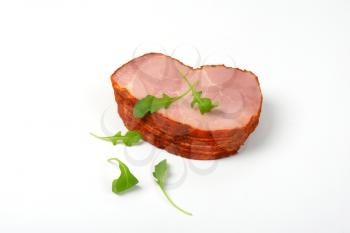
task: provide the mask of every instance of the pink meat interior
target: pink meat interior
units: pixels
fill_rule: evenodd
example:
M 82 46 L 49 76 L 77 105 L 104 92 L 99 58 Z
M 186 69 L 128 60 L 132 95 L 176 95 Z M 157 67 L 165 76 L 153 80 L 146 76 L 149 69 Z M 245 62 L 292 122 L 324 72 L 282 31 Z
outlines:
M 222 65 L 204 66 L 198 69 L 193 69 L 183 64 L 177 60 L 162 54 L 152 53 L 137 58 L 122 67 L 113 77 L 120 87 L 127 88 L 131 95 L 139 99 L 143 98 L 147 95 L 153 95 L 159 97 L 164 93 L 170 96 L 176 96 L 187 90 L 188 86 L 180 76 L 178 70 L 187 76 L 192 84 L 199 79 L 196 89 L 203 92 L 202 97 L 208 97 L 220 104 L 209 113 L 201 114 L 197 107 L 191 108 L 190 105 L 192 98 L 191 93 L 174 103 L 167 109 L 161 109 L 158 112 L 175 121 L 203 130 L 214 130 L 231 129 L 244 126 L 248 123 L 252 116 L 257 115 L 259 110 L 262 96 L 258 82 L 255 76 L 251 72 L 243 71 L 239 69 L 229 68 Z

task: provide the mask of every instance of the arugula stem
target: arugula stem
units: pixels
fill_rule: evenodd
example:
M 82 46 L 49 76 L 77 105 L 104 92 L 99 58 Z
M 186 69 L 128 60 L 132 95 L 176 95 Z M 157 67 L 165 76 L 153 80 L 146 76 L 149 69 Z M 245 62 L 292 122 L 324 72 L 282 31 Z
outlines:
M 178 69 L 178 71 L 180 75 L 189 86 L 192 93 L 192 95 L 194 98 L 195 99 L 199 102 L 201 102 L 201 99 L 196 95 L 195 94 L 196 91 L 194 87 L 199 81 L 200 80 L 196 80 L 194 83 L 194 85 L 192 85 L 186 76 L 187 75 L 185 75 L 180 71 Z
M 106 141 L 110 141 L 110 139 L 114 138 L 120 140 L 118 139 L 122 139 L 126 136 L 99 136 L 93 133 L 91 133 L 89 134 L 99 139 L 106 140 Z
M 108 162 L 114 165 L 116 165 L 111 161 L 117 161 L 119 163 L 122 161 L 117 158 L 111 158 L 107 160 Z
M 185 96 L 190 92 L 191 92 L 191 88 L 188 88 L 187 90 L 180 95 L 173 98 L 173 102 L 174 101 L 178 100 Z
M 184 92 L 180 95 L 176 97 L 174 97 L 173 102 L 174 102 L 180 99 L 185 96 L 190 92 L 192 92 L 192 84 L 190 84 L 191 86 Z M 199 82 L 197 81 L 199 80 L 195 81 L 193 85 L 195 85 Z
M 178 69 L 178 71 L 180 75 L 189 86 L 191 91 L 192 91 L 192 93 L 195 91 L 193 86 L 189 81 L 187 77 L 180 71 Z M 198 82 L 198 81 L 199 80 L 195 81 Z
M 104 140 L 109 141 L 110 138 L 112 138 L 112 136 L 99 136 L 93 133 L 90 133 L 90 135 L 91 135 L 99 139 L 100 139 Z
M 165 190 L 161 187 L 160 188 L 161 190 L 169 202 L 177 209 L 187 215 L 192 216 L 192 213 L 189 212 L 181 208 L 174 203 Z

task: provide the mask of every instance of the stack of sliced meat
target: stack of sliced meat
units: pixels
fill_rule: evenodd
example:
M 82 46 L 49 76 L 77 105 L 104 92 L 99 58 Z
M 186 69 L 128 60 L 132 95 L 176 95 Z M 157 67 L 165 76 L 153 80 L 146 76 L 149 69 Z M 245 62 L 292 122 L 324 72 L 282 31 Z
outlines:
M 235 154 L 250 134 L 256 127 L 258 123 L 262 104 L 262 95 L 257 77 L 251 72 L 235 68 L 230 68 L 223 65 L 207 65 L 197 69 L 185 65 L 179 61 L 163 54 L 155 53 L 150 53 L 134 59 L 119 68 L 111 77 L 119 114 L 128 129 L 138 131 L 143 134 L 143 139 L 154 145 L 171 153 L 192 159 L 207 160 L 220 158 Z M 133 108 L 137 101 L 149 94 L 160 98 L 163 93 L 172 96 L 176 96 L 187 90 L 188 86 L 181 77 L 178 70 L 187 76 L 191 83 L 198 81 L 195 89 L 203 91 L 202 97 L 207 97 L 218 103 L 218 107 L 207 113 L 201 114 L 197 107 L 191 108 L 190 104 L 192 100 L 191 93 L 172 104 L 169 108 L 160 110 L 141 119 L 133 117 Z

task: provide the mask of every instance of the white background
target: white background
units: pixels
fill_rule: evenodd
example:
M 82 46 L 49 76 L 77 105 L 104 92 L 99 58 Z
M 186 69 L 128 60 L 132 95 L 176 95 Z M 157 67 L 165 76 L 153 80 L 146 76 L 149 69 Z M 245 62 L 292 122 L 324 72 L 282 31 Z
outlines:
M 0 232 L 183 232 L 316 232 L 350 232 L 350 145 L 349 141 L 350 59 L 350 2 L 345 0 L 329 1 L 320 0 L 268 1 L 120 1 L 18 0 L 0 2 L 0 131 Z M 146 143 L 129 149 L 127 154 L 123 145 L 114 146 L 90 137 L 89 131 L 101 134 L 125 129 L 117 114 L 109 76 L 114 70 L 135 56 L 150 51 L 164 52 L 194 66 L 206 63 L 223 63 L 251 70 L 259 76 L 264 97 L 263 110 L 259 126 L 236 156 L 214 162 L 189 161 L 157 149 Z M 105 162 L 112 155 L 124 160 L 140 181 L 138 188 L 119 197 L 111 192 L 111 181 L 118 176 L 118 169 Z M 193 213 L 192 217 L 185 216 L 170 206 L 154 182 L 151 175 L 153 164 L 163 158 L 168 159 L 172 173 L 168 190 L 175 202 Z M 193 166 L 205 173 L 198 172 Z

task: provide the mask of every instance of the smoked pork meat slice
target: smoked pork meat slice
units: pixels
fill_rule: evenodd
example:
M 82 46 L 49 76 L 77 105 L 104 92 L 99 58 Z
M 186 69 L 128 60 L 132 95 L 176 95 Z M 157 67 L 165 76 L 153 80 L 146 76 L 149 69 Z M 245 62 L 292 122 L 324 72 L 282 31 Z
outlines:
M 142 133 L 144 140 L 171 153 L 192 159 L 205 160 L 217 159 L 235 154 L 258 124 L 262 103 L 262 96 L 257 76 L 251 72 L 222 65 L 207 65 L 194 69 L 169 56 L 158 53 L 149 53 L 132 60 L 122 66 L 113 73 L 111 77 L 119 114 L 128 130 L 136 130 Z M 209 112 L 202 115 L 197 107 L 191 108 L 190 104 L 192 100 L 191 93 L 171 105 L 166 109 L 162 108 L 157 112 L 146 115 L 142 120 L 133 116 L 133 108 L 136 102 L 147 95 L 161 97 L 163 93 L 172 96 L 176 96 L 187 90 L 188 86 L 177 72 L 180 71 L 187 76 L 191 83 L 198 81 L 195 89 L 203 91 L 202 96 L 210 98 L 220 105 Z

